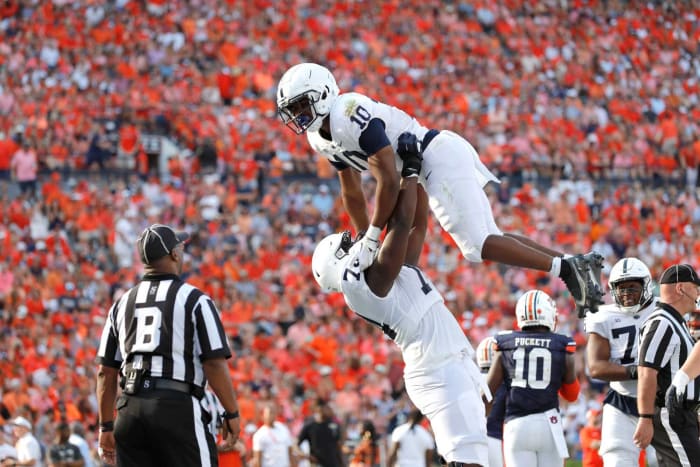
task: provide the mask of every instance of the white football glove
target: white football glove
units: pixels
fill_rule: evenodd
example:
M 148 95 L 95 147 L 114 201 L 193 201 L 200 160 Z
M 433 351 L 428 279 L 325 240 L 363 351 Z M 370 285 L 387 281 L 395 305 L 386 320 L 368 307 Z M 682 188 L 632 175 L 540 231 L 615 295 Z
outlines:
M 379 236 L 381 232 L 381 229 L 371 224 L 364 236 L 350 248 L 350 254 L 355 254 L 359 264 L 360 270 L 365 270 L 373 263 L 377 256 L 379 251 Z

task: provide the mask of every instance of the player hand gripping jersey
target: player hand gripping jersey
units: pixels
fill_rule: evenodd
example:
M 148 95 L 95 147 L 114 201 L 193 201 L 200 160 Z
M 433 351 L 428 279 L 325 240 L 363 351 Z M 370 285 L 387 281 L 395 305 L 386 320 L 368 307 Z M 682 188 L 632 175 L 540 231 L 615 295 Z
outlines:
M 637 465 L 641 450 L 632 441 L 638 420 L 637 403 L 637 379 L 638 345 L 641 326 L 657 305 L 653 295 L 653 286 L 650 271 L 638 258 L 622 258 L 612 267 L 609 278 L 609 287 L 614 303 L 601 306 L 598 313 L 587 315 L 585 325 L 588 334 L 587 357 L 591 377 L 610 382 L 610 390 L 605 398 L 603 407 L 601 443 L 599 451 L 604 460 L 606 467 L 615 466 L 621 467 Z
M 575 300 L 580 314 L 585 310 L 596 311 L 601 298 L 600 273 L 603 258 L 594 253 L 563 258 L 563 254 L 545 247 L 521 235 L 502 232 L 496 225 L 489 201 L 483 189 L 486 183 L 498 180 L 483 164 L 474 148 L 466 139 L 450 131 L 430 129 L 402 110 L 354 92 L 341 94 L 332 73 L 322 66 L 310 62 L 292 66 L 283 76 L 278 85 L 277 102 L 279 113 L 285 124 L 298 134 L 306 133 L 311 147 L 333 164 L 338 171 L 343 202 L 356 230 L 366 232 L 358 246 L 361 269 L 367 268 L 377 253 L 380 235 L 396 203 L 399 181 L 398 174 L 405 164 L 398 155 L 400 134 L 407 132 L 415 134 L 420 142 L 423 162 L 418 181 L 428 195 L 430 208 L 442 226 L 452 237 L 467 260 L 474 262 L 489 260 L 509 265 L 547 271 L 565 282 Z M 375 206 L 371 222 L 368 215 L 359 172 L 370 171 L 376 181 Z M 416 220 L 423 223 L 428 211 L 417 213 Z
M 548 467 L 562 464 L 562 459 L 569 457 L 559 412 L 559 394 L 569 401 L 576 401 L 579 391 L 579 385 L 575 375 L 574 355 L 576 344 L 571 338 L 553 332 L 556 324 L 556 305 L 546 293 L 533 289 L 520 297 L 516 306 L 516 319 L 521 331 L 506 332 L 496 335 L 497 350 L 488 376 L 489 390 L 494 393 L 502 383 L 506 386 L 507 396 L 504 432 L 503 436 L 505 464 L 510 467 Z
M 315 249 L 312 260 L 313 275 L 323 290 L 342 292 L 348 306 L 359 316 L 379 328 L 400 348 L 405 363 L 404 376 L 406 390 L 413 403 L 430 421 L 435 436 L 438 453 L 453 467 L 487 465 L 488 459 L 484 406 L 481 400 L 480 387 L 486 389 L 474 359 L 474 352 L 457 321 L 446 307 L 442 297 L 434 285 L 415 264 L 420 253 L 420 245 L 410 240 L 411 231 L 422 238 L 426 225 L 412 230 L 417 200 L 417 177 L 404 168 L 402 181 L 397 203 L 389 221 L 388 232 L 377 257 L 365 271 L 360 268 L 358 250 L 353 249 L 349 232 L 333 234 L 323 239 Z M 412 152 L 419 157 L 417 145 Z

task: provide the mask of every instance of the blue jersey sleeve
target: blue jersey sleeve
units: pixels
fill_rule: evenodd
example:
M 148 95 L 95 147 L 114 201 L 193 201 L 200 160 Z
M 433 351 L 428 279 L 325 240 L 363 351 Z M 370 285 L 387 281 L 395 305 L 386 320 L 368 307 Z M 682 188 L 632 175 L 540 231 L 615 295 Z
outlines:
M 362 132 L 359 139 L 359 144 L 362 150 L 369 155 L 376 154 L 381 149 L 391 144 L 385 132 L 385 124 L 381 119 L 373 118 L 367 125 L 367 126 Z

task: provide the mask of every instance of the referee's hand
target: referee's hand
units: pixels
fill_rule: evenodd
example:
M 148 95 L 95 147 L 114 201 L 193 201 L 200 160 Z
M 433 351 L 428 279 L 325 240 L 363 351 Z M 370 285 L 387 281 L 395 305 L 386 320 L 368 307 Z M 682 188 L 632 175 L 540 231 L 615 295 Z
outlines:
M 225 444 L 231 447 L 235 445 L 240 433 L 240 417 L 238 417 L 233 419 L 223 420 L 223 436 Z
M 116 446 L 114 435 L 112 431 L 107 432 L 99 432 L 98 451 L 99 455 L 102 461 L 103 461 L 108 465 L 116 465 L 116 451 L 115 444 Z

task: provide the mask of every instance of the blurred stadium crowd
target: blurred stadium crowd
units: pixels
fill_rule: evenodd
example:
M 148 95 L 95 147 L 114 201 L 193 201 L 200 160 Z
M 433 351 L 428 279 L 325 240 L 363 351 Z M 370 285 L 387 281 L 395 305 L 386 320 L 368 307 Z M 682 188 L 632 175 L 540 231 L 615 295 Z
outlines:
M 364 417 L 374 420 L 380 434 L 404 420 L 410 408 L 401 397 L 401 356 L 381 334 L 350 315 L 340 296 L 321 296 L 310 274 L 310 255 L 319 236 L 350 225 L 336 196 L 338 188 L 332 168 L 279 122 L 274 105 L 275 81 L 290 64 L 312 60 L 331 67 L 342 91 L 354 89 L 410 111 L 429 127 L 450 129 L 466 136 L 504 183 L 488 187 L 497 221 L 503 230 L 523 232 L 543 243 L 571 253 L 594 249 L 604 254 L 608 267 L 622 256 L 639 256 L 656 276 L 668 265 L 683 261 L 700 267 L 700 208 L 696 189 L 700 149 L 700 8 L 696 2 L 554 1 L 291 2 L 220 0 L 178 1 L 8 1 L 0 5 L 0 238 L 0 384 L 3 418 L 24 416 L 33 421 L 36 435 L 49 446 L 57 420 L 83 421 L 90 441 L 95 438 L 94 356 L 106 310 L 113 298 L 136 282 L 141 270 L 133 243 L 140 230 L 155 221 L 183 227 L 194 235 L 187 247 L 186 279 L 215 298 L 236 353 L 231 366 L 248 435 L 259 425 L 261 403 L 276 401 L 281 418 L 296 434 L 316 397 L 328 399 L 351 440 Z M 584 389 L 579 403 L 564 409 L 572 447 L 588 408 L 598 405 L 603 385 L 585 377 L 585 335 L 564 284 L 543 273 L 467 263 L 437 224 L 430 226 L 422 262 L 475 346 L 485 336 L 514 326 L 513 306 L 520 293 L 536 286 L 555 296 L 559 309 L 559 331 L 575 336 L 580 347 L 578 365 Z M 169 138 L 178 149 L 162 168 L 143 142 L 146 134 Z

